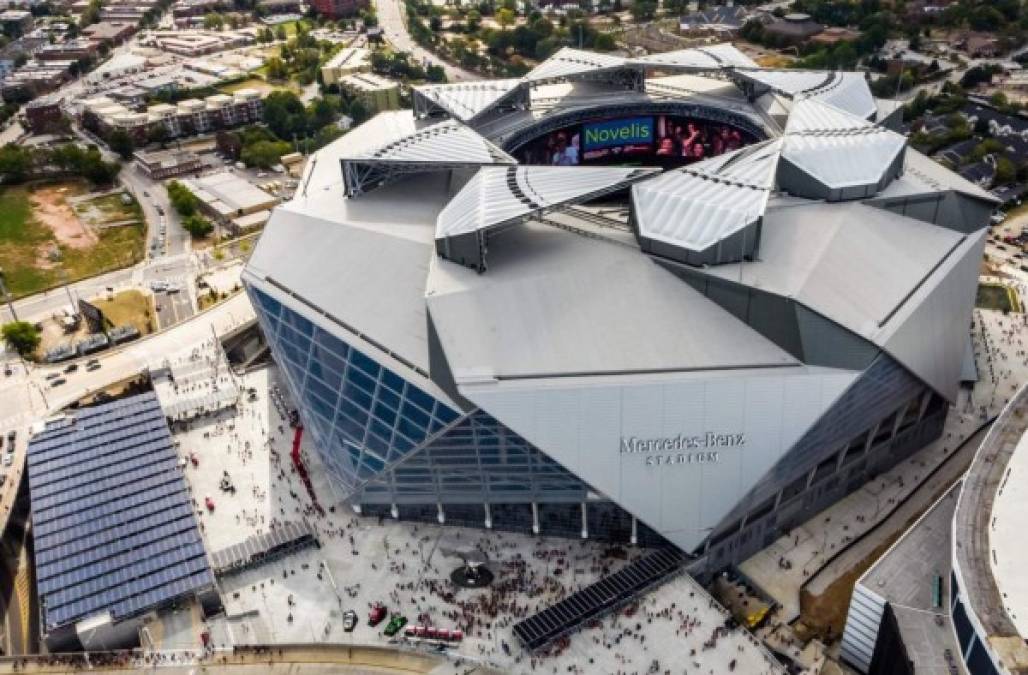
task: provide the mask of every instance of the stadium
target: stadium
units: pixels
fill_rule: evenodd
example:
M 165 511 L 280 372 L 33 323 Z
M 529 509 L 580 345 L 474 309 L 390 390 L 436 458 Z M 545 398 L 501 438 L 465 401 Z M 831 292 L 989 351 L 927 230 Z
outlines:
M 381 113 L 311 157 L 295 199 L 276 208 L 243 274 L 274 359 L 283 366 L 303 420 L 332 476 L 336 498 L 364 514 L 675 548 L 694 558 L 692 572 L 712 572 L 742 559 L 939 436 L 949 407 L 968 372 L 970 318 L 993 196 L 910 148 L 892 127 L 896 106 L 874 99 L 862 73 L 762 69 L 733 46 L 725 44 L 632 59 L 564 48 L 522 78 L 413 87 L 413 109 Z

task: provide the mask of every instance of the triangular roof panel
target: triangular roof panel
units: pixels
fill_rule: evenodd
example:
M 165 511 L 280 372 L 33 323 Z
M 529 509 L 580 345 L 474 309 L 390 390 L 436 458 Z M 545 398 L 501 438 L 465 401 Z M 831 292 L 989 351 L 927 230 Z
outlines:
M 568 204 L 581 202 L 618 190 L 635 181 L 653 174 L 657 169 L 630 167 L 558 167 L 526 165 L 513 167 L 486 167 L 481 169 L 447 205 L 437 217 L 436 239 L 476 232 L 503 225 L 532 214 Z
M 730 43 L 722 43 L 705 47 L 693 48 L 655 54 L 633 59 L 631 62 L 647 66 L 689 70 L 702 70 L 721 69 L 729 67 L 757 67 L 753 61 Z
M 671 246 L 697 252 L 705 251 L 762 218 L 773 182 L 781 144 L 776 140 L 732 152 L 674 171 L 633 186 L 632 200 L 636 224 L 641 238 L 660 241 Z
M 560 50 L 540 64 L 526 75 L 525 79 L 531 82 L 546 80 L 558 79 L 600 71 L 608 70 L 625 66 L 629 62 L 625 58 L 565 47 Z
M 903 136 L 815 99 L 802 99 L 795 104 L 785 130 L 782 154 L 783 158 L 830 191 L 859 186 L 876 193 L 897 170 L 896 164 L 906 145 L 906 140 Z M 807 194 L 804 189 L 796 189 L 796 183 L 783 178 L 781 182 L 786 189 L 802 196 L 833 197 L 825 194 Z
M 523 86 L 523 80 L 516 78 L 507 79 L 414 86 L 414 93 L 433 103 L 454 118 L 464 122 L 468 122 L 490 109 Z

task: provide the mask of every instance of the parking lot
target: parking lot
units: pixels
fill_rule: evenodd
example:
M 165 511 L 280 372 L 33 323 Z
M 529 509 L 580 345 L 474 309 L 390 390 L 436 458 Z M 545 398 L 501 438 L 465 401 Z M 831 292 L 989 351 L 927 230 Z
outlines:
M 193 315 L 195 311 L 191 297 L 185 285 L 177 282 L 151 282 L 151 289 L 154 293 L 154 299 L 158 330 L 168 328 Z

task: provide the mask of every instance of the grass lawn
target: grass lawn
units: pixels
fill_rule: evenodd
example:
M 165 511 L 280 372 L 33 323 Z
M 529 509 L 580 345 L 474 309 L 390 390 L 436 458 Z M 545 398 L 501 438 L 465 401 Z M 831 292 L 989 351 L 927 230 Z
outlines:
M 1005 312 L 1017 312 L 1021 311 L 1018 301 L 1014 292 L 1006 286 L 998 284 L 979 284 L 976 299 L 976 305 L 978 308 L 987 309 Z
M 0 187 L 0 265 L 3 269 L 8 290 L 15 298 L 30 295 L 63 283 L 62 270 L 66 275 L 69 282 L 134 264 L 143 258 L 145 245 L 145 229 L 142 222 L 128 226 L 99 230 L 97 244 L 84 249 L 76 249 L 57 243 L 54 234 L 33 216 L 33 209 L 29 200 L 30 190 L 25 186 Z M 111 214 L 124 221 L 137 217 L 131 212 L 132 207 L 121 206 L 119 197 L 114 197 L 118 202 L 117 207 L 109 206 Z M 55 245 L 61 253 L 59 261 L 51 262 L 41 255 L 43 250 Z M 67 195 L 71 196 L 76 190 L 69 189 Z M 128 217 L 120 218 L 123 213 L 130 213 Z
M 105 316 L 113 326 L 134 325 L 143 335 L 153 332 L 153 298 L 137 290 L 131 290 L 118 293 L 109 300 L 105 297 L 89 301 L 103 311 Z

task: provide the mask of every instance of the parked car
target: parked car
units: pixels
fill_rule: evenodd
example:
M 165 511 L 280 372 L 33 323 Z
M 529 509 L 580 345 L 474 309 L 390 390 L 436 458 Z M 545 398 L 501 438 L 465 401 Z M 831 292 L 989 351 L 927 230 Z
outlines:
M 351 632 L 355 629 L 358 619 L 357 613 L 353 610 L 348 610 L 344 613 L 343 620 L 343 628 L 345 632 Z
M 67 373 L 72 373 L 77 371 L 79 367 L 78 364 L 73 363 L 69 365 L 64 369 L 64 373 L 69 374 Z
M 212 513 L 215 509 L 215 504 L 213 500 L 212 500 L 210 496 L 205 496 L 205 505 L 208 511 Z
M 48 374 L 47 374 L 45 379 L 48 380 L 52 380 L 56 379 L 60 377 L 60 373 L 58 372 L 53 372 Z
M 62 377 L 57 378 L 52 380 L 50 382 L 51 389 L 57 387 L 66 383 L 66 379 Z
M 393 615 L 387 625 L 383 632 L 386 636 L 391 637 L 395 636 L 407 623 L 407 617 L 400 615 Z
M 368 625 L 373 627 L 376 626 L 384 620 L 387 614 L 387 607 L 381 603 L 377 603 L 370 609 L 368 620 Z

